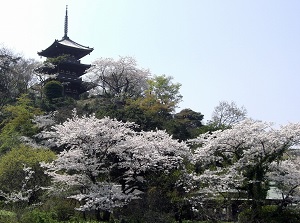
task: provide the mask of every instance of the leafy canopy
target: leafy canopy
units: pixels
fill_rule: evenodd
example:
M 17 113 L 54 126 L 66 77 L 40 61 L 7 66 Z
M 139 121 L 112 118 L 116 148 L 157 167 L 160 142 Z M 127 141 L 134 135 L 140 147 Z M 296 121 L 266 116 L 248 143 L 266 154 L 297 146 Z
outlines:
M 29 99 L 27 95 L 22 95 L 18 100 L 15 105 L 7 105 L 4 109 L 7 115 L 7 116 L 1 124 L 3 126 L 0 133 L 0 151 L 3 152 L 8 150 L 20 143 L 20 136 L 28 136 L 30 137 L 37 133 L 37 128 L 32 120 L 35 116 L 41 114 L 41 109 L 36 108 L 32 105 L 32 101 Z

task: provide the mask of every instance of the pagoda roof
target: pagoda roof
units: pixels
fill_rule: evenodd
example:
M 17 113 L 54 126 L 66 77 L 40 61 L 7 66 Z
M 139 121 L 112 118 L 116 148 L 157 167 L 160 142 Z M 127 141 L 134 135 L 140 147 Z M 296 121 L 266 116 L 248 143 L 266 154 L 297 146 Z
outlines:
M 44 50 L 38 52 L 38 55 L 51 58 L 59 56 L 65 54 L 73 55 L 76 59 L 79 59 L 89 54 L 93 51 L 93 48 L 87 47 L 77 43 L 69 38 L 69 37 L 65 35 L 61 40 L 55 40 L 54 43 Z

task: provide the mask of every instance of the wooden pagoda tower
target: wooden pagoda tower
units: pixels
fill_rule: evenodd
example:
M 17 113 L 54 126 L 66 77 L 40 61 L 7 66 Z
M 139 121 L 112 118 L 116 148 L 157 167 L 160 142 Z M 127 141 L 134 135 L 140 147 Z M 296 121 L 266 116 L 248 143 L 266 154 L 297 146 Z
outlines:
M 89 54 L 93 51 L 93 48 L 87 47 L 77 43 L 68 37 L 68 7 L 66 6 L 65 22 L 64 27 L 64 37 L 60 40 L 55 40 L 54 43 L 44 50 L 38 52 L 38 55 L 45 57 L 55 65 L 54 69 L 53 67 L 43 71 L 49 74 L 55 74 L 56 76 L 55 80 L 61 82 L 64 88 L 64 95 L 78 99 L 79 95 L 87 91 L 92 88 L 91 84 L 82 81 L 81 77 L 85 72 L 92 65 L 88 64 L 81 64 L 80 59 Z

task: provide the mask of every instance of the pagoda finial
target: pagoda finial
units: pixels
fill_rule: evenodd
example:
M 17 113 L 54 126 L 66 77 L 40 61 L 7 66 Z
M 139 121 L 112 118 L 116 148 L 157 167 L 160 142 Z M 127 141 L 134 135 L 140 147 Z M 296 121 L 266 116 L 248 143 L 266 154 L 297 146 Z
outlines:
M 68 38 L 68 34 L 67 36 L 68 32 L 68 5 L 66 5 L 66 13 L 65 17 L 64 32 L 64 38 Z

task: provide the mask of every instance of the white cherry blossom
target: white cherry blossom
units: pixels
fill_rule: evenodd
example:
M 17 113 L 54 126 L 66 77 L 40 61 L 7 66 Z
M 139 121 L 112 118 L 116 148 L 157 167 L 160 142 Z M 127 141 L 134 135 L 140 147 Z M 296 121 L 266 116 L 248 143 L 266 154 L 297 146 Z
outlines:
M 198 168 L 197 174 L 193 178 L 206 189 L 209 189 L 209 194 L 213 194 L 217 195 L 220 191 L 239 190 L 243 190 L 247 192 L 249 197 L 254 200 L 258 198 L 252 190 L 258 189 L 260 191 L 267 189 L 268 181 L 272 180 L 280 181 L 285 184 L 290 184 L 290 182 L 296 179 L 300 179 L 300 174 L 298 165 L 294 162 L 290 162 L 288 154 L 289 150 L 299 143 L 300 139 L 300 124 L 290 124 L 276 129 L 269 123 L 247 119 L 232 126 L 232 128 L 221 131 L 221 130 L 201 135 L 197 138 L 190 141 L 191 145 L 196 146 L 193 156 L 193 162 Z M 285 174 L 275 177 L 277 175 L 269 175 L 274 168 L 274 163 L 279 163 L 279 168 L 285 168 Z M 293 185 L 299 185 L 295 180 Z
M 183 168 L 183 160 L 189 158 L 189 150 L 185 143 L 180 143 L 175 140 L 164 131 L 136 132 L 132 130 L 135 124 L 120 122 L 109 118 L 97 119 L 94 115 L 79 117 L 75 114 L 72 118 L 61 124 L 53 126 L 51 131 L 43 132 L 42 135 L 64 149 L 58 156 L 56 160 L 49 164 L 41 164 L 47 168 L 47 173 L 53 178 L 53 182 L 63 188 L 64 186 L 68 189 L 73 188 L 77 188 L 78 193 L 69 197 L 84 202 L 78 210 L 85 210 L 98 209 L 110 211 L 115 207 L 119 207 L 127 203 L 132 199 L 137 198 L 141 191 L 139 187 L 140 183 L 145 183 L 144 175 L 150 172 L 160 173 L 166 173 L 173 169 Z

